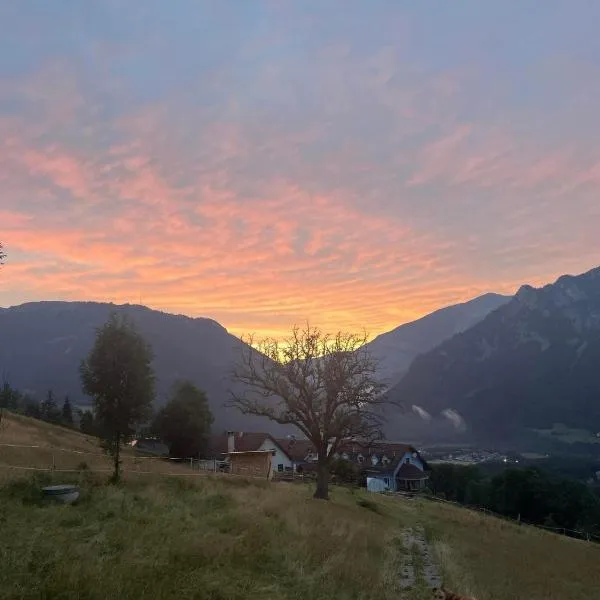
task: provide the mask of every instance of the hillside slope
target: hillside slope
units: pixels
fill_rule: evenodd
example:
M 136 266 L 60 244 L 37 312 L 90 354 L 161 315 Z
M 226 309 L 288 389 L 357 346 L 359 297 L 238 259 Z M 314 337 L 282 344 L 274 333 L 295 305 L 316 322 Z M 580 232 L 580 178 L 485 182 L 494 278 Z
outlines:
M 192 318 L 155 311 L 142 306 L 83 302 L 37 302 L 0 310 L 0 378 L 9 381 L 13 387 L 29 392 L 41 399 L 47 390 L 52 388 L 59 397 L 68 394 L 75 404 L 90 402 L 82 395 L 79 374 L 79 364 L 92 347 L 96 329 L 106 321 L 111 311 L 127 315 L 152 346 L 155 354 L 154 364 L 157 377 L 157 405 L 163 403 L 173 383 L 179 379 L 189 379 L 206 391 L 215 419 L 215 429 L 265 430 L 265 421 L 243 416 L 238 412 L 223 406 L 231 384 L 228 379 L 229 370 L 241 351 L 243 343 L 215 321 L 202 318 Z
M 415 360 L 405 377 L 391 392 L 391 396 L 417 405 L 435 415 L 446 409 L 452 409 L 461 415 L 470 429 L 489 439 L 501 439 L 525 428 L 552 428 L 553 423 L 600 432 L 600 379 L 597 374 L 600 363 L 600 267 L 579 276 L 563 276 L 554 283 L 539 289 L 524 285 L 512 300 L 487 316 L 484 320 Z
M 407 370 L 415 357 L 430 350 L 452 336 L 469 328 L 483 319 L 491 312 L 509 301 L 510 297 L 489 293 L 464 303 L 443 308 L 413 322 L 404 324 L 389 332 L 380 335 L 371 342 L 367 344 L 367 348 L 378 362 L 379 370 L 379 377 L 389 385 L 397 383 Z
M 0 598 L 35 598 L 153 600 L 160 598 L 234 600 L 354 598 L 364 600 L 429 600 L 431 596 L 417 549 L 404 544 L 411 533 L 424 527 L 433 558 L 449 588 L 476 595 L 480 600 L 549 599 L 590 600 L 600 586 L 600 545 L 579 541 L 497 519 L 450 505 L 382 496 L 335 487 L 330 502 L 311 500 L 311 486 L 248 480 L 233 476 L 138 476 L 118 486 L 106 485 L 106 477 L 88 473 L 20 474 L 0 482 L 2 541 L 0 549 Z M 45 505 L 38 490 L 45 483 L 66 483 L 72 481 L 81 486 L 81 502 L 72 506 Z M 87 446 L 85 441 L 49 425 L 32 434 L 37 424 L 18 418 L 13 433 L 28 431 L 41 442 Z M 405 569 L 413 570 L 416 578 L 410 591 L 400 588 Z
M 52 468 L 61 471 L 88 469 L 95 472 L 112 472 L 113 466 L 110 458 L 102 449 L 98 438 L 82 434 L 78 431 L 9 412 L 3 410 L 0 428 L 0 480 L 15 476 L 27 476 L 34 470 L 48 470 Z M 122 454 L 122 467 L 125 478 L 132 474 L 149 472 L 156 473 L 188 473 L 189 469 L 174 462 L 141 456 L 128 448 L 124 448 Z

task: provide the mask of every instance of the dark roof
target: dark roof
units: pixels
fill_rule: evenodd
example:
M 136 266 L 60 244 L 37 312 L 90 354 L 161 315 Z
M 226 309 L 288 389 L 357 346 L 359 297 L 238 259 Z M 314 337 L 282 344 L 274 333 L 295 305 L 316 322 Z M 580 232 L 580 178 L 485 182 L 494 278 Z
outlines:
M 414 465 L 404 463 L 398 471 L 397 476 L 398 479 L 413 480 L 419 480 L 428 478 L 427 474 Z
M 316 453 L 316 450 L 313 444 L 309 440 L 299 439 L 291 439 L 288 438 L 284 439 L 277 439 L 276 442 L 289 457 L 293 462 L 303 462 L 310 453 Z
M 286 450 L 268 433 L 244 432 L 234 432 L 235 437 L 234 448 L 234 452 L 250 452 L 259 450 L 260 446 L 268 439 L 277 445 L 281 447 L 282 451 L 287 454 Z M 228 433 L 211 436 L 207 453 L 207 458 L 224 458 L 228 453 Z
M 357 441 L 346 441 L 339 445 L 337 452 L 341 454 L 345 452 L 349 454 L 361 454 L 365 457 L 372 454 L 386 456 L 391 459 L 397 456 L 401 456 L 408 452 L 415 452 L 415 448 L 407 444 L 401 443 L 391 442 L 383 440 L 378 440 L 368 443 Z

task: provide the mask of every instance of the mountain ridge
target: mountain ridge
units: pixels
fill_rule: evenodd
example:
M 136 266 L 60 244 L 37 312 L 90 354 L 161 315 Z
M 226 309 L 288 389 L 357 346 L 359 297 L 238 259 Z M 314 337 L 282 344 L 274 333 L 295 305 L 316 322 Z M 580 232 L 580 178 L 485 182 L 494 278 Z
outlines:
M 467 301 L 441 308 L 416 320 L 399 326 L 391 331 L 381 334 L 368 343 L 367 347 L 378 363 L 379 377 L 391 386 L 398 382 L 405 373 L 416 356 L 430 350 L 444 341 L 476 324 L 491 312 L 509 301 L 513 297 L 492 293 L 487 293 Z
M 487 436 L 501 437 L 520 429 L 551 428 L 554 423 L 600 430 L 600 379 L 596 374 L 600 359 L 600 267 L 579 275 L 563 275 L 553 283 L 537 288 L 527 285 L 521 286 L 514 298 L 470 328 L 415 359 L 405 376 L 389 393 L 394 400 L 403 398 L 436 416 L 448 408 L 457 411 L 471 429 Z

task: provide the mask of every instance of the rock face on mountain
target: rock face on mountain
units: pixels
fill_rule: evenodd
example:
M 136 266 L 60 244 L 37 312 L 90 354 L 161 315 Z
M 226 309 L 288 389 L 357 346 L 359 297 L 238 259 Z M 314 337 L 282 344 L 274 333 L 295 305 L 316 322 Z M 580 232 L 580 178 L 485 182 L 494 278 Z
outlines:
M 454 335 L 471 327 L 483 319 L 491 312 L 509 301 L 511 297 L 491 293 L 476 298 L 470 301 L 440 309 L 418 320 L 403 325 L 389 332 L 380 335 L 367 345 L 373 357 L 377 359 L 379 367 L 379 377 L 390 385 L 397 383 L 406 372 L 415 357 L 430 350 Z
M 14 387 L 31 392 L 40 398 L 51 388 L 59 397 L 68 394 L 76 405 L 91 401 L 82 395 L 78 369 L 81 361 L 88 353 L 93 343 L 96 329 L 106 321 L 111 311 L 127 314 L 155 352 L 155 369 L 157 377 L 157 405 L 164 403 L 171 386 L 177 379 L 189 379 L 206 391 L 215 419 L 215 430 L 229 429 L 244 430 L 273 431 L 278 428 L 266 420 L 243 416 L 237 411 L 223 407 L 230 385 L 228 374 L 233 363 L 239 356 L 243 343 L 215 321 L 203 318 L 192 318 L 164 313 L 135 305 L 116 306 L 111 304 L 87 302 L 37 302 L 0 310 L 0 380 L 9 381 Z
M 450 409 L 446 416 L 464 420 L 468 428 L 480 435 L 498 439 L 524 428 L 551 428 L 554 422 L 595 431 L 600 431 L 600 267 L 579 276 L 562 276 L 554 284 L 538 289 L 524 285 L 512 300 L 466 331 L 453 337 L 429 352 L 415 359 L 406 375 L 390 392 L 392 398 L 409 406 L 416 405 L 435 416 Z

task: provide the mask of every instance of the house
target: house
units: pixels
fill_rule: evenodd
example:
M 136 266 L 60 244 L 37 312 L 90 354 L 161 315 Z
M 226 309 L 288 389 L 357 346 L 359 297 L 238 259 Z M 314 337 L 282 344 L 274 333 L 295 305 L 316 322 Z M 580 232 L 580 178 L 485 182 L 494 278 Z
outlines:
M 341 459 L 348 460 L 362 467 L 367 479 L 367 488 L 371 491 L 418 491 L 425 487 L 429 478 L 428 472 L 429 468 L 427 464 L 414 447 L 406 444 L 383 441 L 375 441 L 366 445 L 359 442 L 348 441 L 342 444 L 334 456 Z
M 314 464 L 317 460 L 317 454 L 314 445 L 309 440 L 303 439 L 298 439 L 292 435 L 287 438 L 276 440 L 278 444 L 290 458 L 292 462 L 292 471 L 300 473 L 307 470 L 307 466 Z
M 272 473 L 289 471 L 293 470 L 293 462 L 291 458 L 275 439 L 267 433 L 241 432 L 228 431 L 220 435 L 212 436 L 209 443 L 209 450 L 205 458 L 214 460 L 220 463 L 224 462 L 231 463 L 231 458 L 234 453 L 264 452 L 268 452 L 271 460 L 271 469 Z

